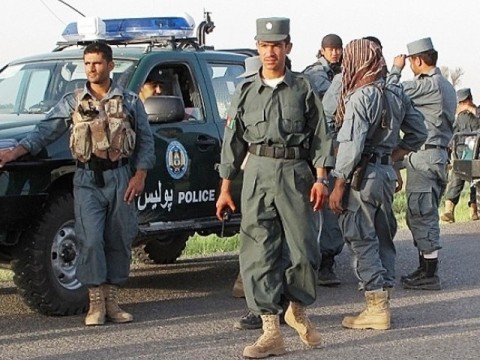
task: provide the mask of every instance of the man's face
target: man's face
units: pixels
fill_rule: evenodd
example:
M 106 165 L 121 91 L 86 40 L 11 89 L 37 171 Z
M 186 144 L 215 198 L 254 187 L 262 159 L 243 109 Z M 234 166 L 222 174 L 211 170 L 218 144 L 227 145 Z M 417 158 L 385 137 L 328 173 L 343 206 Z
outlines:
M 321 53 L 324 58 L 330 63 L 335 64 L 340 62 L 342 54 L 343 54 L 343 49 L 341 48 L 335 48 L 327 47 L 321 49 Z
M 283 71 L 285 67 L 285 57 L 290 53 L 292 45 L 283 41 L 279 42 L 273 42 L 257 41 L 257 47 L 258 53 L 264 69 L 272 71 Z
M 114 67 L 114 62 L 112 61 L 108 62 L 101 53 L 89 53 L 84 55 L 84 64 L 86 76 L 88 81 L 93 84 L 102 84 L 109 81 L 110 73 Z
M 142 87 L 140 92 L 141 92 L 143 99 L 147 99 L 148 97 L 160 95 L 162 94 L 162 88 L 160 83 L 156 82 L 146 82 Z

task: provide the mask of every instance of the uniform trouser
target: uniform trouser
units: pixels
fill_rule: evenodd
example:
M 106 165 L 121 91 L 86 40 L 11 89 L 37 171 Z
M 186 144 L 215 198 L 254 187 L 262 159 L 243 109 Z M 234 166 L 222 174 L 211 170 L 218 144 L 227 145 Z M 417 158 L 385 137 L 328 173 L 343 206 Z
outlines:
M 320 255 L 335 256 L 340 254 L 344 246 L 344 242 L 341 230 L 338 222 L 338 218 L 330 209 L 327 202 L 325 203 L 322 210 L 322 219 L 321 230 L 319 240 Z M 329 176 L 330 182 L 330 191 L 334 190 L 333 189 L 334 183 L 334 179 L 332 175 Z
M 77 169 L 74 177 L 75 225 L 76 235 L 80 245 L 77 272 L 78 279 L 86 286 L 99 285 L 105 283 L 120 284 L 128 279 L 131 256 L 131 245 L 138 231 L 137 213 L 134 203 L 128 204 L 123 200 L 128 183 L 132 173 L 129 166 L 124 166 L 116 169 L 103 172 L 105 186 L 100 188 L 95 183 L 93 171 L 81 169 Z
M 311 187 L 314 181 L 312 173 L 306 161 L 300 160 L 287 160 L 262 157 L 251 154 L 244 170 L 242 197 L 242 220 L 240 234 L 240 266 L 247 304 L 250 310 L 257 315 L 268 314 L 278 314 L 282 312 L 280 301 L 282 294 L 289 300 L 308 305 L 314 302 L 316 297 L 316 272 L 318 268 L 318 215 L 314 214 L 309 198 Z M 286 269 L 282 256 L 285 241 L 289 250 L 290 264 Z
M 397 230 L 397 223 L 392 208 L 396 177 L 391 165 L 377 165 L 369 164 L 360 191 L 348 189 L 343 200 L 347 201 L 344 207 L 345 211 L 338 217 L 345 241 L 353 253 L 356 259 L 356 274 L 363 283 L 366 291 L 371 291 L 394 286 L 395 280 L 395 264 L 396 252 L 393 240 Z
M 465 180 L 461 179 L 454 171 L 451 171 L 445 197 L 449 200 L 456 205 L 458 204 L 461 194 L 465 184 Z M 468 205 L 476 204 L 476 190 L 475 186 L 470 186 L 470 192 Z
M 439 216 L 438 212 L 440 200 L 445 189 L 447 177 L 446 168 L 446 152 L 443 150 L 425 150 L 411 155 L 406 159 L 407 179 L 406 187 L 407 205 L 406 222 L 412 234 L 415 245 L 421 253 L 429 253 L 441 249 L 440 240 Z

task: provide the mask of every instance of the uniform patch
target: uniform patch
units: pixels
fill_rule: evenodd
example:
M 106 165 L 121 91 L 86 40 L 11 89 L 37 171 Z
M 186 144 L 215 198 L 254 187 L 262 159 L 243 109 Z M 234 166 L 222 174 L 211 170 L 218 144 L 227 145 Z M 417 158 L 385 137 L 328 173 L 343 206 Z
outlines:
M 181 143 L 177 141 L 173 141 L 167 146 L 166 157 L 166 164 L 167 170 L 170 176 L 175 179 L 180 179 L 184 176 L 187 171 L 189 161 L 187 151 Z

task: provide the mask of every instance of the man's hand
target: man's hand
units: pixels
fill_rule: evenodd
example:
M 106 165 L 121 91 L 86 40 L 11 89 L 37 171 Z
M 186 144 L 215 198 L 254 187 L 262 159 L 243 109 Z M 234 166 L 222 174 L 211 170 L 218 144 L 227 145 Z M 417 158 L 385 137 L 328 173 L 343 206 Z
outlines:
M 394 58 L 393 65 L 401 70 L 405 67 L 406 59 L 407 56 L 403 54 L 399 55 L 398 55 Z
M 124 200 L 129 204 L 133 202 L 135 198 L 139 196 L 143 192 L 145 184 L 145 179 L 147 174 L 147 170 L 137 169 L 134 175 L 130 180 L 124 196 Z
M 28 152 L 23 146 L 19 145 L 12 149 L 8 149 L 0 150 L 0 168 L 1 168 L 6 164 L 17 159 L 21 156 L 27 154 Z
M 231 185 L 232 181 L 227 179 L 222 179 L 221 187 L 220 190 L 220 194 L 217 201 L 216 206 L 216 217 L 221 221 L 223 221 L 223 216 L 225 209 L 229 209 L 233 212 L 235 212 L 236 208 L 235 204 L 231 196 Z
M 217 201 L 216 206 L 216 217 L 221 221 L 223 221 L 223 217 L 225 209 L 226 210 L 230 208 L 231 212 L 235 212 L 236 208 L 235 204 L 231 196 L 230 192 L 221 192 Z
M 324 203 L 327 201 L 328 197 L 328 188 L 325 184 L 317 182 L 315 182 L 312 187 L 311 189 L 310 196 L 310 200 L 313 204 L 313 209 L 314 211 L 318 211 L 322 208 Z
M 345 189 L 345 180 L 343 179 L 337 178 L 335 182 L 335 186 L 330 196 L 329 205 L 330 209 L 337 215 L 343 213 L 344 210 L 342 205 Z
M 401 173 L 399 169 L 395 169 L 395 171 L 397 175 L 397 184 L 395 189 L 395 193 L 399 192 L 402 189 L 403 185 L 403 179 Z

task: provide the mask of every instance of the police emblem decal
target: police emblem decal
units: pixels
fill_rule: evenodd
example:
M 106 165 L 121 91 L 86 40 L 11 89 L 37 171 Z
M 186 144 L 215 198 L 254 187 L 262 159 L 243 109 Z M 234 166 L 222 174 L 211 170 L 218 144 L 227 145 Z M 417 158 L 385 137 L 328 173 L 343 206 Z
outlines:
M 189 161 L 187 151 L 181 143 L 177 141 L 173 141 L 167 146 L 166 157 L 166 164 L 167 170 L 170 176 L 175 179 L 181 179 L 185 174 L 188 168 L 188 163 Z
M 274 25 L 270 22 L 268 22 L 265 24 L 265 28 L 268 30 L 272 30 L 273 26 Z

